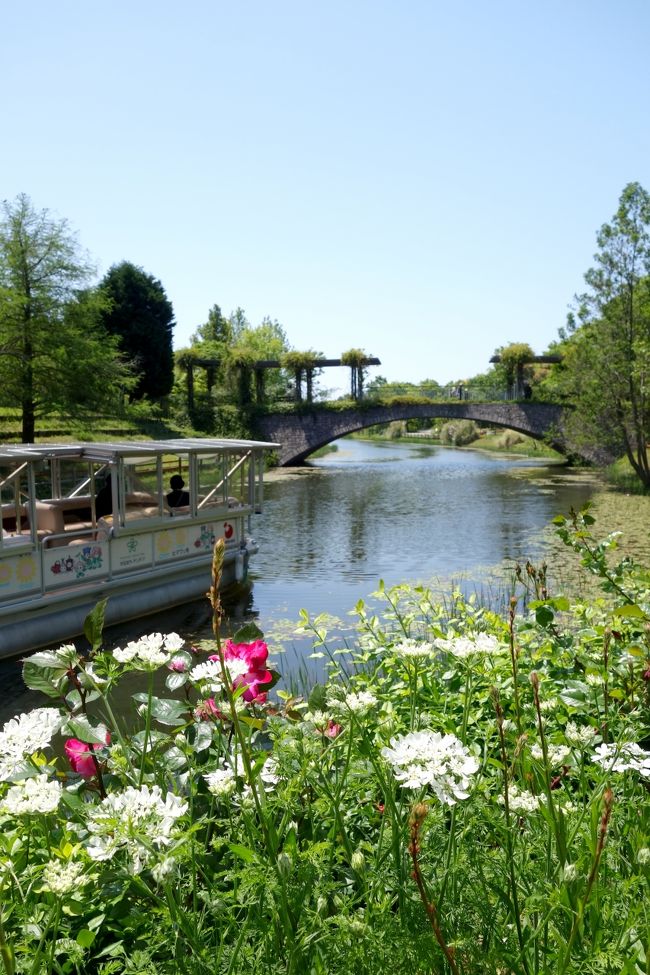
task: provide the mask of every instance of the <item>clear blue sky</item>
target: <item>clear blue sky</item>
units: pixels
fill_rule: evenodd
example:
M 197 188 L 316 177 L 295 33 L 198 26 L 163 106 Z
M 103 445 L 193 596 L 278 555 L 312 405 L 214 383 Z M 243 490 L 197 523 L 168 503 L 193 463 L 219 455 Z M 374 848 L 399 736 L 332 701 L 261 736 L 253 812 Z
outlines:
M 334 357 L 353 345 L 381 358 L 387 379 L 453 381 L 484 371 L 496 346 L 526 340 L 539 353 L 554 339 L 594 254 L 596 230 L 613 215 L 624 184 L 637 180 L 650 190 L 650 4 L 645 0 L 445 0 L 360 0 L 237 0 L 128 0 L 105 2 L 35 0 L 3 7 L 0 64 L 4 111 L 0 198 L 27 192 L 35 205 L 67 218 L 102 273 L 121 260 L 130 260 L 160 279 L 176 311 L 175 346 L 183 346 L 215 302 L 227 313 L 241 305 L 254 325 L 267 315 L 281 322 L 294 349 L 312 348 Z

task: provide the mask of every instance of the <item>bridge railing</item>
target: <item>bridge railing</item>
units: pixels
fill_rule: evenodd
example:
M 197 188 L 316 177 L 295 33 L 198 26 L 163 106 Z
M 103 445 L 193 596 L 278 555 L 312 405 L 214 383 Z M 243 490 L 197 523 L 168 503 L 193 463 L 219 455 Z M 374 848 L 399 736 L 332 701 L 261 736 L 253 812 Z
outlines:
M 444 402 L 466 401 L 481 402 L 499 402 L 513 400 L 522 398 L 518 391 L 512 388 L 500 387 L 473 386 L 469 384 L 459 384 L 444 386 L 409 388 L 399 384 L 387 384 L 376 390 L 369 390 L 364 396 L 364 401 L 371 401 L 379 403 L 385 402 L 400 396 L 407 396 L 411 398 L 420 398 L 425 401 Z

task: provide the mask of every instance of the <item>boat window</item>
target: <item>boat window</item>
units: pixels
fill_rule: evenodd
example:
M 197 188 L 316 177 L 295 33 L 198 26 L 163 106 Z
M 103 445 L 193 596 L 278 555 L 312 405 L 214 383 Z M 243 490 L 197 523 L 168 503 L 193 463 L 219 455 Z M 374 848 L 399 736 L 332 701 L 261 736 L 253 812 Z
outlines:
M 191 483 L 192 479 L 188 454 L 165 455 L 163 466 L 164 470 L 164 497 L 166 509 L 175 516 L 191 513 L 191 500 L 192 496 Z
M 197 461 L 198 509 L 210 506 L 227 506 L 228 488 L 228 473 L 227 458 L 223 453 L 215 455 L 198 455 Z
M 2 519 L 2 525 L 0 535 L 0 548 L 14 546 L 21 542 L 28 543 L 32 541 L 32 535 L 29 516 L 30 482 L 30 465 L 26 463 L 13 463 L 0 463 L 0 507 Z
M 120 508 L 123 515 L 123 524 L 148 518 L 162 516 L 164 512 L 162 457 L 154 455 L 122 458 L 120 489 Z

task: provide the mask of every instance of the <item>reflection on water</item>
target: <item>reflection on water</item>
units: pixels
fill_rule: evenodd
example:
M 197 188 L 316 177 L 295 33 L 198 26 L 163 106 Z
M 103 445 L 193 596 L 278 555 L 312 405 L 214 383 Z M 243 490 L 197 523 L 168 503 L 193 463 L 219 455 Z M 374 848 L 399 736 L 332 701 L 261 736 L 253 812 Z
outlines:
M 312 610 L 323 609 L 323 595 L 334 595 L 337 604 L 333 611 L 348 609 L 382 577 L 389 585 L 403 580 L 421 581 L 469 574 L 486 565 L 540 555 L 539 531 L 558 513 L 582 504 L 591 495 L 592 485 L 572 478 L 565 484 L 556 468 L 536 464 L 542 478 L 552 472 L 555 482 L 551 491 L 542 490 L 538 481 L 512 475 L 535 462 L 469 451 L 355 440 L 342 442 L 339 451 L 313 462 L 311 475 L 271 479 L 266 492 L 265 514 L 256 532 L 261 550 L 254 563 L 253 575 L 264 590 L 275 577 L 279 586 L 300 589 Z
M 233 631 L 241 620 L 254 615 L 275 646 L 282 645 L 302 654 L 306 645 L 292 634 L 301 607 L 314 614 L 326 611 L 345 621 L 358 599 L 368 597 L 382 578 L 388 586 L 403 581 L 435 583 L 448 592 L 452 580 L 480 590 L 488 585 L 498 567 L 528 558 L 538 563 L 554 546 L 549 521 L 594 497 L 600 535 L 614 528 L 626 529 L 635 512 L 642 527 L 634 530 L 635 555 L 647 555 L 650 498 L 627 498 L 605 492 L 594 474 L 528 459 L 407 443 L 340 440 L 337 450 L 294 472 L 272 472 L 266 485 L 264 514 L 252 523 L 261 550 L 251 563 L 252 594 L 243 593 L 231 609 Z M 176 631 L 196 640 L 211 635 L 209 605 L 202 601 L 111 630 L 108 637 L 114 645 L 153 630 Z M 15 713 L 20 679 L 17 664 L 0 664 L 3 697 L 0 707 L 6 715 Z

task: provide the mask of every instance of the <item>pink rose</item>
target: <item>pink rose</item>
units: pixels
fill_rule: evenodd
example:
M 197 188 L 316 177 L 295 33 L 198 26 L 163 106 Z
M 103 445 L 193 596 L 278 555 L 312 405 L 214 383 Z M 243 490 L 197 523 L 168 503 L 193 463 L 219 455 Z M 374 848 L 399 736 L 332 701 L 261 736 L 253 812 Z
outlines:
M 92 753 L 104 747 L 99 744 L 89 744 L 73 738 L 65 741 L 64 749 L 72 770 L 80 775 L 84 778 L 93 778 L 97 773 L 95 762 Z M 107 732 L 106 741 L 106 745 L 110 744 L 110 734 Z
M 262 703 L 266 700 L 267 694 L 262 688 L 272 680 L 272 674 L 266 667 L 268 655 L 268 646 L 264 641 L 258 640 L 249 643 L 235 644 L 231 640 L 227 640 L 224 647 L 224 657 L 226 661 L 236 659 L 243 661 L 248 666 L 248 671 L 234 680 L 234 688 L 246 686 L 243 696 L 245 701 Z M 212 655 L 209 660 L 219 660 L 218 655 Z

